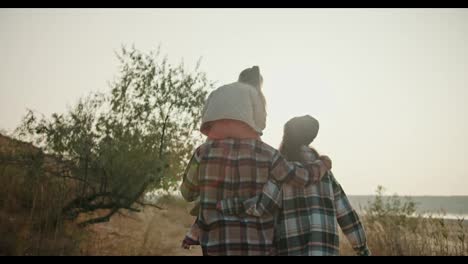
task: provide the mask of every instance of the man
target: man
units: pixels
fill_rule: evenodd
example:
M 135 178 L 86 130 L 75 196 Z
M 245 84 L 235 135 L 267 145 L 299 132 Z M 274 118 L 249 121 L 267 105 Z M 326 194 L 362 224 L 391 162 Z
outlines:
M 281 156 L 278 150 L 257 139 L 231 139 L 209 140 L 197 148 L 189 163 L 180 188 L 182 196 L 189 202 L 199 199 L 200 209 L 197 220 L 197 224 L 200 230 L 199 241 L 204 255 L 275 255 L 274 236 L 274 217 L 267 214 L 260 216 L 248 216 L 226 215 L 217 210 L 216 206 L 219 200 L 237 197 L 248 198 L 261 193 L 264 185 L 269 180 L 279 183 L 286 183 L 296 186 L 302 186 L 319 183 L 320 179 L 331 167 L 331 161 L 325 156 L 321 156 L 319 160 L 312 163 L 301 164 L 287 161 Z

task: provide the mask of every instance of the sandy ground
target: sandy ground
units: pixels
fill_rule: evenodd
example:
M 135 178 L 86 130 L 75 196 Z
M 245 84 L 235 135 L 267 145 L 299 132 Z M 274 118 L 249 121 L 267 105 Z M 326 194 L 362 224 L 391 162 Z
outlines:
M 83 242 L 81 246 L 81 253 L 87 255 L 149 255 L 172 256 L 201 256 L 201 248 L 197 246 L 189 250 L 184 249 L 180 247 L 181 242 L 186 232 L 194 220 L 188 213 L 189 209 L 178 206 L 163 206 L 169 209 L 163 210 L 152 208 L 146 208 L 142 213 L 130 213 L 113 217 L 109 223 L 96 224 L 88 228 L 90 233 Z

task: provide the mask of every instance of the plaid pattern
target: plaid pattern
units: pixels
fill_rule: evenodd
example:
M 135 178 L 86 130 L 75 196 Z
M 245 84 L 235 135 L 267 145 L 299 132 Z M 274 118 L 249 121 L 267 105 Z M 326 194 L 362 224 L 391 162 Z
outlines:
M 271 181 L 264 185 L 263 193 L 246 200 L 237 197 L 220 201 L 218 205 L 220 212 L 228 215 L 247 214 L 260 217 L 264 215 L 277 215 L 275 239 L 278 255 L 339 255 L 339 226 L 358 255 L 370 255 L 366 242 L 366 236 L 358 216 L 352 207 L 344 191 L 331 172 L 328 172 L 318 184 L 300 188 L 286 184 L 278 184 Z M 304 152 L 305 160 L 312 160 L 319 156 L 316 152 Z
M 299 163 L 287 162 L 278 151 L 265 143 L 254 139 L 234 139 L 212 140 L 208 139 L 204 144 L 197 148 L 188 165 L 180 189 L 182 195 L 188 202 L 200 198 L 200 208 L 197 223 L 200 230 L 199 241 L 205 255 L 270 255 L 274 253 L 274 216 L 265 214 L 260 217 L 245 215 L 226 215 L 217 210 L 216 205 L 219 200 L 236 197 L 246 199 L 260 194 L 265 183 L 270 182 L 280 183 L 287 182 L 294 186 L 303 186 L 312 183 L 317 183 L 326 172 L 327 168 L 322 162 L 308 164 L 304 166 Z

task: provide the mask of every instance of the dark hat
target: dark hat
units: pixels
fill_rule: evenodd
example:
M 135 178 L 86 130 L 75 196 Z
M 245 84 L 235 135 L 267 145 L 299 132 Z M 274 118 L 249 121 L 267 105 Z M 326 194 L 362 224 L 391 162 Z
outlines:
M 284 129 L 284 133 L 289 135 L 287 137 L 293 138 L 296 142 L 307 145 L 311 143 L 316 137 L 318 133 L 319 129 L 319 124 L 318 120 L 309 115 L 295 117 L 286 122 Z

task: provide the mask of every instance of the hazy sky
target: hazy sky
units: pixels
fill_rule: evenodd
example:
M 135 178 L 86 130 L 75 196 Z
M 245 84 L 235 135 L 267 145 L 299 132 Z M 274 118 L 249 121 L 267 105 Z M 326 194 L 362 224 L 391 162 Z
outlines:
M 109 89 L 107 83 L 116 76 L 118 64 L 114 53 L 124 43 L 145 51 L 157 48 L 158 44 L 174 64 L 183 58 L 187 66 L 193 66 L 199 57 L 203 57 L 201 69 L 220 84 L 234 82 L 243 68 L 259 65 L 264 77 L 264 90 L 268 106 L 267 128 L 263 139 L 276 148 L 281 140 L 283 124 L 291 117 L 306 114 L 314 115 L 320 122 L 321 129 L 314 145 L 321 152 L 332 157 L 335 174 L 348 194 L 371 194 L 379 184 L 394 192 L 405 195 L 468 195 L 468 33 L 468 9 L 149 9 L 63 9 L 55 10 L 1 9 L 0 17 L 0 128 L 10 131 L 17 126 L 27 107 L 48 115 L 53 112 L 63 112 L 81 96 L 93 91 Z

